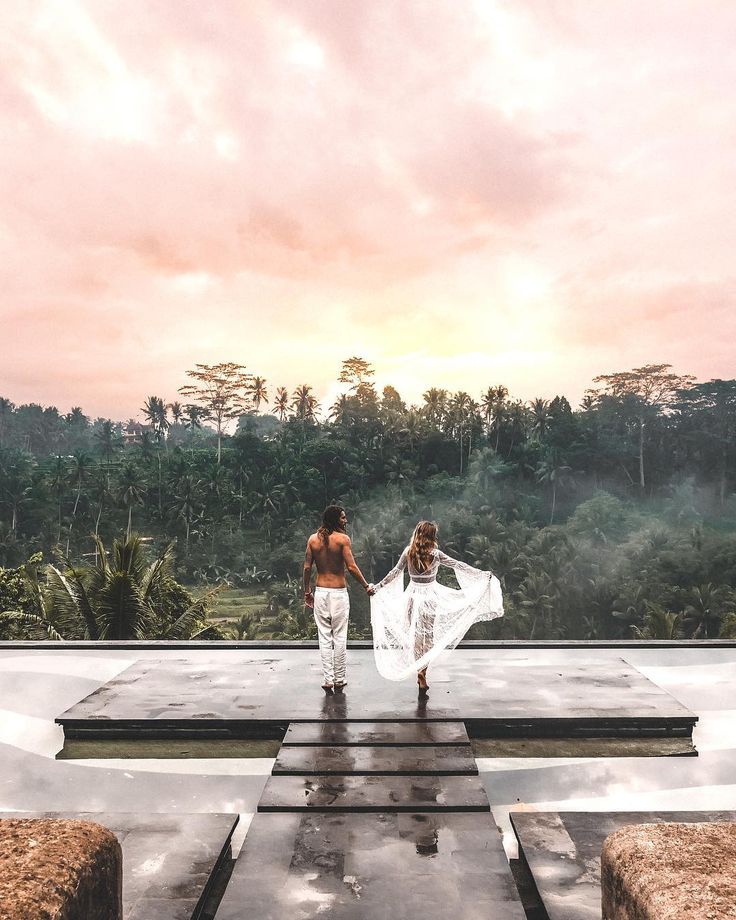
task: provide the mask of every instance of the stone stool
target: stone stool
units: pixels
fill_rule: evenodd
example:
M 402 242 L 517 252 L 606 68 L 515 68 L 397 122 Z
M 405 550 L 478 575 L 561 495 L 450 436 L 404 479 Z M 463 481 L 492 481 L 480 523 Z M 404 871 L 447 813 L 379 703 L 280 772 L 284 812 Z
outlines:
M 122 851 L 115 835 L 105 827 L 88 821 L 47 819 L 0 819 L 0 920 L 122 920 Z
M 623 827 L 609 836 L 604 843 L 601 867 L 602 895 L 602 911 L 604 920 L 723 920 L 736 919 L 736 824 L 723 822 L 686 824 L 682 823 L 641 824 Z

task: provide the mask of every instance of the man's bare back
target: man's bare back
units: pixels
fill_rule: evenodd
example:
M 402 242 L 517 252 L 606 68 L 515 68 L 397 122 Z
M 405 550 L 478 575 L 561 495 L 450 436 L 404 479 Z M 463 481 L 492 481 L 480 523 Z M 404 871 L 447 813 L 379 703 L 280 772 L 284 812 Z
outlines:
M 373 593 L 356 563 L 352 551 L 351 539 L 343 529 L 333 531 L 327 535 L 327 540 L 318 532 L 311 535 L 307 543 L 304 567 L 304 585 L 305 601 L 308 606 L 313 606 L 313 598 L 311 590 L 311 572 L 314 564 L 317 569 L 316 586 L 328 588 L 346 588 L 345 570 L 347 569 L 369 594 Z M 347 517 L 343 511 L 339 522 L 344 529 L 347 523 Z
M 307 546 L 307 554 L 311 553 L 312 558 L 317 570 L 316 586 L 321 587 L 341 588 L 346 586 L 345 570 L 350 561 L 354 563 L 349 537 L 345 533 L 334 532 L 328 535 L 326 544 L 320 535 L 316 533 L 310 536 Z

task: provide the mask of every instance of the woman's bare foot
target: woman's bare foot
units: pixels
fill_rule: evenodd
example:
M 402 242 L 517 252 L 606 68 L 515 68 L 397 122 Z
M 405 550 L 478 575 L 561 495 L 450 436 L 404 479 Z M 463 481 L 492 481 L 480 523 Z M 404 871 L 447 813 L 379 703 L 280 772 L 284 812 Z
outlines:
M 347 685 L 347 681 L 343 681 L 345 682 L 336 682 L 334 686 L 334 690 L 337 692 L 341 692 Z
M 417 677 L 417 681 L 420 691 L 421 692 L 425 692 L 428 690 L 428 686 L 426 678 L 426 669 L 422 669 L 424 670 L 419 671 Z

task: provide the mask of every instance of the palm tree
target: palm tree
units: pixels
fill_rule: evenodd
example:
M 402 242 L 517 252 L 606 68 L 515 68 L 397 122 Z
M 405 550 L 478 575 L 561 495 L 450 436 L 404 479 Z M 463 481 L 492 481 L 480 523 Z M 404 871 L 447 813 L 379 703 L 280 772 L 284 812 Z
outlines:
M 549 412 L 549 403 L 543 399 L 539 398 L 535 398 L 530 404 L 533 419 L 531 429 L 532 433 L 538 441 L 543 441 L 548 427 L 550 415 Z
M 67 473 L 65 461 L 63 457 L 59 455 L 55 459 L 50 480 L 50 485 L 52 492 L 57 496 L 58 510 L 58 519 L 57 542 L 61 541 L 62 517 L 62 509 L 64 496 L 66 488 Z
M 18 517 L 21 507 L 30 499 L 32 492 L 32 463 L 30 458 L 22 457 L 10 466 L 0 469 L 2 476 L 0 480 L 0 495 L 4 497 L 5 503 L 10 507 L 11 515 L 11 534 L 15 535 L 17 529 Z
M 291 401 L 288 391 L 285 387 L 278 387 L 276 390 L 276 396 L 274 400 L 273 412 L 278 414 L 280 420 L 282 423 L 289 409 Z
M 535 472 L 537 483 L 550 485 L 552 493 L 551 511 L 549 524 L 553 525 L 556 506 L 557 491 L 559 487 L 563 487 L 573 482 L 572 472 L 570 467 L 559 463 L 551 453 L 546 458 L 537 465 Z
M 175 425 L 181 424 L 183 417 L 184 410 L 181 403 L 178 400 L 168 404 L 168 408 L 171 412 L 172 420 Z
M 143 505 L 146 490 L 141 481 L 140 474 L 138 470 L 131 464 L 127 464 L 123 469 L 121 473 L 119 488 L 119 501 L 128 511 L 128 518 L 126 536 L 129 541 L 131 539 L 132 531 L 132 511 L 134 505 Z
M 68 556 L 72 532 L 81 496 L 83 484 L 88 478 L 92 461 L 91 457 L 83 451 L 76 451 L 73 456 L 73 462 L 70 476 L 72 484 L 76 486 L 76 494 L 70 523 L 66 546 L 66 552 Z
M 5 437 L 10 418 L 12 415 L 15 407 L 11 400 L 4 397 L 0 397 L 0 451 L 5 447 Z
M 552 595 L 552 585 L 548 577 L 543 573 L 533 573 L 528 575 L 517 592 L 517 599 L 527 618 L 531 619 L 531 627 L 527 638 L 533 641 L 539 620 L 543 623 L 549 618 L 554 606 Z
M 147 563 L 142 540 L 138 535 L 122 541 L 115 540 L 110 558 L 102 542 L 98 540 L 97 563 L 91 567 L 77 568 L 65 559 L 63 567 L 50 566 L 46 594 L 50 601 L 49 610 L 61 623 L 77 623 L 86 638 L 108 640 L 155 638 L 162 639 L 191 639 L 212 629 L 205 621 L 208 602 L 219 587 L 195 600 L 173 580 L 173 543 L 167 544 L 153 562 Z
M 508 396 L 508 389 L 503 385 L 491 386 L 487 388 L 481 399 L 481 408 L 488 427 L 488 435 L 490 440 L 491 432 L 495 430 L 495 441 L 494 450 L 498 450 L 501 422 L 501 420 L 504 414 L 505 402 Z
M 725 612 L 725 608 L 734 603 L 733 593 L 726 585 L 716 586 L 710 583 L 691 588 L 689 594 L 689 602 L 684 611 L 684 621 L 689 627 L 696 626 L 691 637 L 707 639 L 717 634 L 717 626 L 720 622 Z
M 422 415 L 417 409 L 411 408 L 406 414 L 403 419 L 403 424 L 399 431 L 406 436 L 409 444 L 410 453 L 413 453 L 415 446 L 421 435 L 424 427 Z
M 352 402 L 355 399 L 348 394 L 341 394 L 330 408 L 329 418 L 336 424 L 345 426 L 350 422 L 353 416 Z
M 167 413 L 167 406 L 162 398 L 155 396 L 149 396 L 142 410 L 145 417 L 152 426 L 154 431 L 157 442 L 161 443 L 165 436 L 166 431 L 170 428 Z
M 631 628 L 634 638 L 649 640 L 653 639 L 664 640 L 673 640 L 682 638 L 682 615 L 665 609 L 656 604 L 648 604 L 648 609 L 645 617 L 643 629 L 633 624 Z
M 463 472 L 463 454 L 464 434 L 472 404 L 469 394 L 463 391 L 459 391 L 451 397 L 449 405 L 449 417 L 451 420 L 453 429 L 458 433 L 458 437 L 460 450 L 460 476 Z
M 183 424 L 190 430 L 199 429 L 202 427 L 202 420 L 205 416 L 205 412 L 203 408 L 195 404 L 187 404 L 184 408 Z
M 439 388 L 431 388 L 423 394 L 424 404 L 423 411 L 431 426 L 438 429 L 442 425 L 447 409 L 447 401 L 448 397 L 447 390 Z
M 190 475 L 186 475 L 179 480 L 172 508 L 172 512 L 175 518 L 181 520 L 185 526 L 185 552 L 188 557 L 192 524 L 201 515 L 203 508 L 200 492 L 201 481 Z
M 104 420 L 99 430 L 95 433 L 95 437 L 100 447 L 102 455 L 108 464 L 108 466 L 114 454 L 114 434 L 113 423 L 109 420 Z
M 305 384 L 297 387 L 292 401 L 292 405 L 295 411 L 297 417 L 303 420 L 315 420 L 319 404 L 316 398 L 311 392 L 312 387 Z
M 254 407 L 257 413 L 262 402 L 268 402 L 266 383 L 267 382 L 265 378 L 258 376 L 254 376 L 249 386 L 249 390 L 253 403 Z
M 105 505 L 112 500 L 112 495 L 109 482 L 109 477 L 106 471 L 98 468 L 92 486 L 91 494 L 97 507 L 94 535 L 96 539 L 99 534 L 100 522 Z M 95 546 L 97 549 L 97 542 Z

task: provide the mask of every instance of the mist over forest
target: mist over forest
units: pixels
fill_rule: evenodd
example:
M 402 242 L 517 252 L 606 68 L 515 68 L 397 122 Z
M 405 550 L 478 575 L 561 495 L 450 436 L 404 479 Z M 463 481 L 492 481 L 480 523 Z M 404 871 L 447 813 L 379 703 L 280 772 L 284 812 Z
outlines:
M 471 638 L 736 638 L 736 380 L 697 381 L 658 364 L 595 377 L 580 406 L 572 407 L 564 396 L 521 402 L 498 383 L 478 394 L 427 387 L 420 405 L 408 405 L 391 385 L 377 392 L 372 365 L 354 356 L 338 372 L 343 391 L 332 406 L 320 406 L 308 383 L 289 393 L 235 364 L 197 365 L 180 393 L 142 399 L 141 422 L 89 418 L 80 406 L 63 415 L 56 408 L 0 401 L 0 638 L 279 638 L 314 636 L 313 622 L 302 604 L 301 573 L 305 542 L 330 500 L 347 508 L 356 558 L 367 579 L 378 580 L 393 566 L 419 518 L 438 521 L 443 550 L 500 577 L 504 591 L 506 617 L 474 628 Z M 370 635 L 367 597 L 352 591 L 351 636 Z M 222 616 L 228 592 L 239 597 L 232 618 Z

